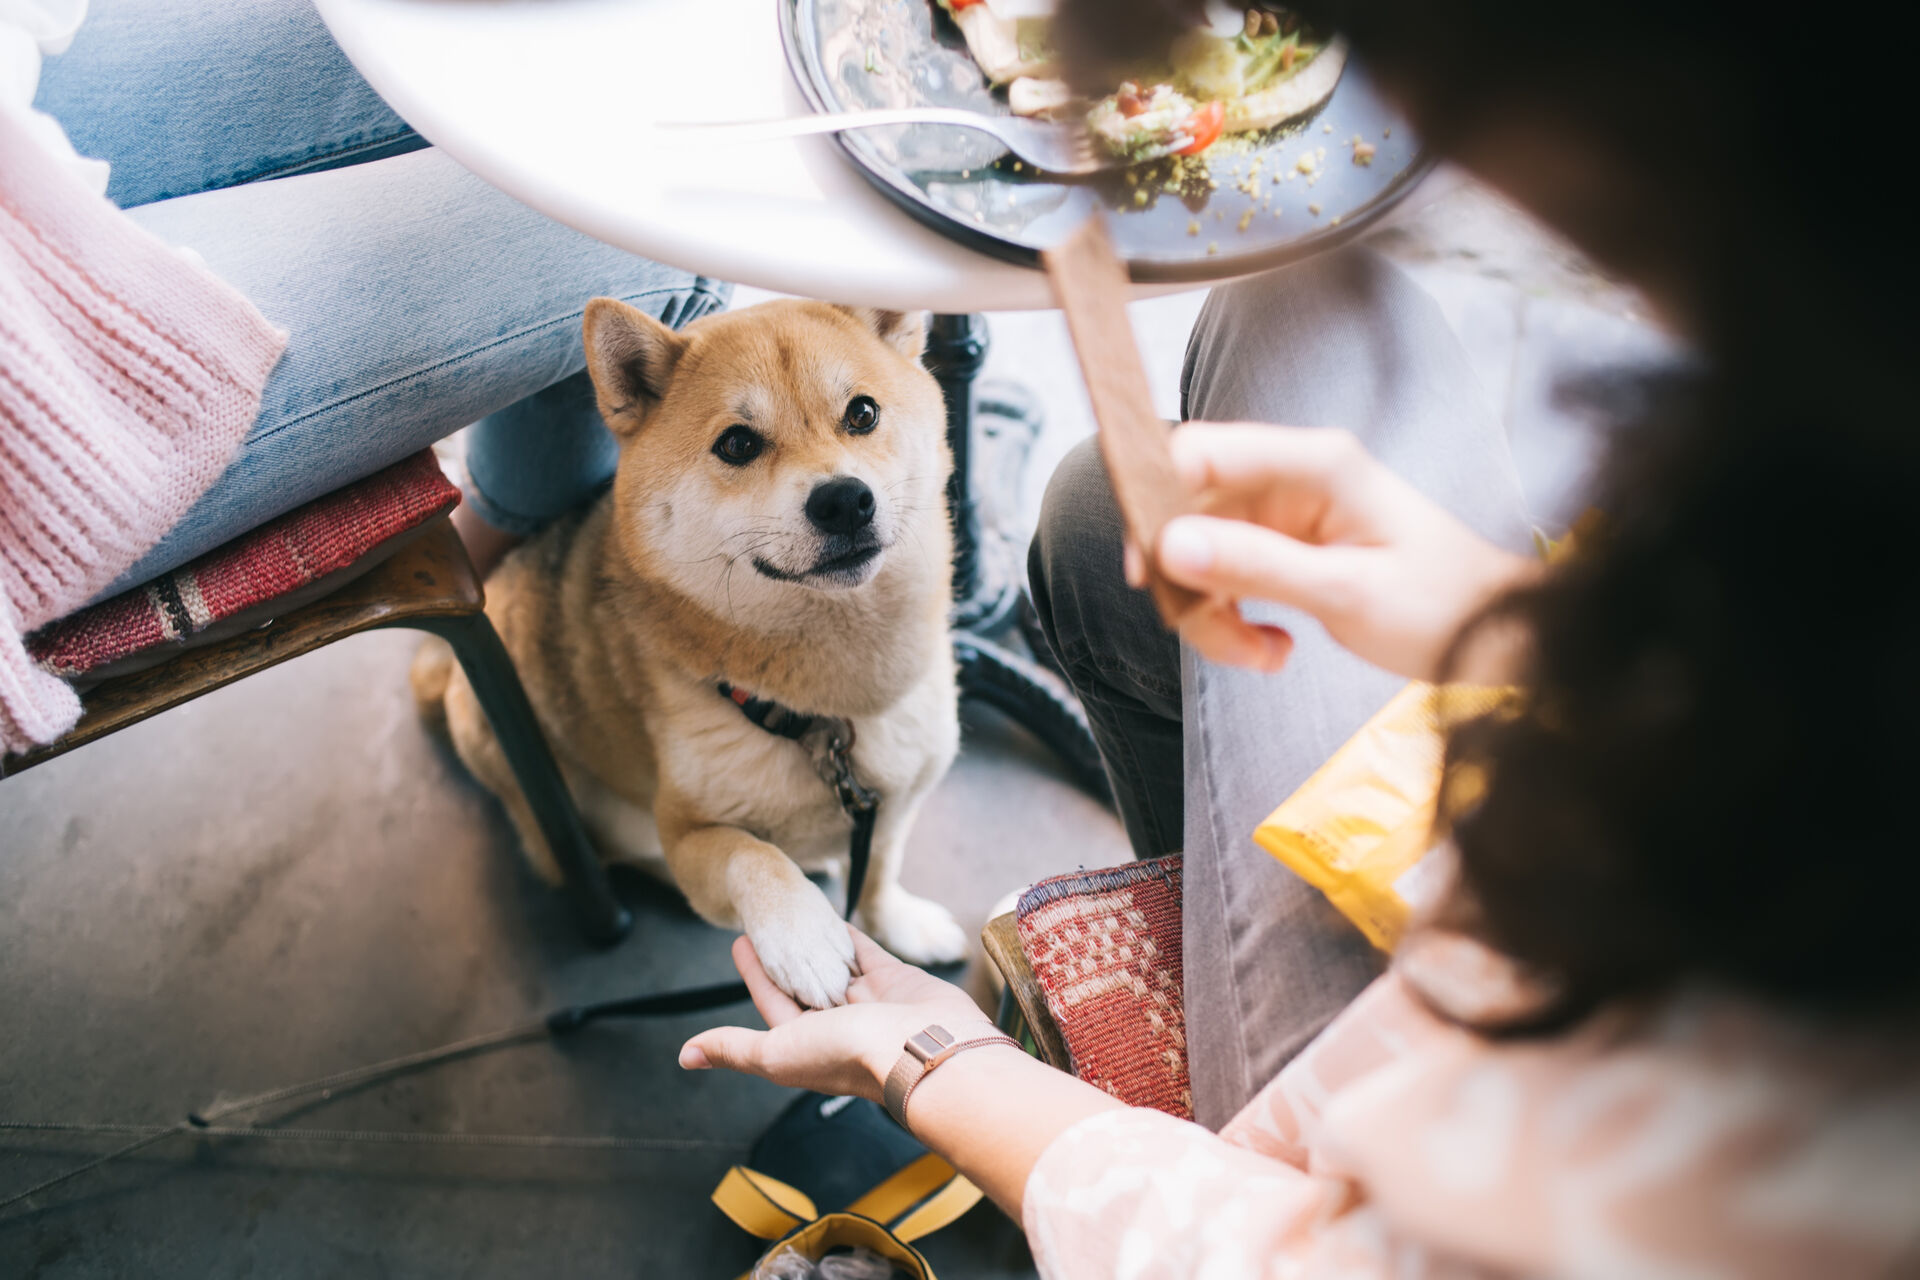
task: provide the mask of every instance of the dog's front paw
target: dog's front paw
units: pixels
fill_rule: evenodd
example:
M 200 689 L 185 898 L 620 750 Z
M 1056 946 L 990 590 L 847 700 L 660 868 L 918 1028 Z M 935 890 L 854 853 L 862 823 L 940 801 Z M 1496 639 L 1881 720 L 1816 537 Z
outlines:
M 881 946 L 909 963 L 924 965 L 952 963 L 964 959 L 968 950 L 968 936 L 949 911 L 937 903 L 893 886 L 860 914 L 868 932 Z
M 855 952 L 848 928 L 816 886 L 803 881 L 804 890 L 798 890 L 776 907 L 744 920 L 745 928 L 764 969 L 777 986 L 805 1006 L 818 1009 L 844 1004 L 855 964 Z

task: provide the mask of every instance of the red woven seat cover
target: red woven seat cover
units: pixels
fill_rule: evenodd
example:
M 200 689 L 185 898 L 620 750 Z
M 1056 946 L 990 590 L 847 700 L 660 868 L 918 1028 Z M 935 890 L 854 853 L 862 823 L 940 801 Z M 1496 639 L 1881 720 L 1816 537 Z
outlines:
M 180 640 L 350 566 L 381 545 L 455 506 L 460 495 L 427 450 L 295 509 L 153 581 L 49 624 L 27 638 L 28 650 L 43 668 L 62 677 L 76 677 L 152 648 Z
M 1021 942 L 1080 1078 L 1130 1105 L 1151 1107 L 1188 1120 L 1193 1116 L 1183 1006 L 1181 857 L 1175 855 L 1113 868 L 1074 873 L 1039 882 L 1022 895 L 1014 911 Z

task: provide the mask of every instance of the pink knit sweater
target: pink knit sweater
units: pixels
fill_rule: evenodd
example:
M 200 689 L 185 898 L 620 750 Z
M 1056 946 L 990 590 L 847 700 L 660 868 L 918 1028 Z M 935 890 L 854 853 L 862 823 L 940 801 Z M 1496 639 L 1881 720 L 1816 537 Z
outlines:
M 76 721 L 80 702 L 65 682 L 36 668 L 22 644 L 24 634 L 85 604 L 152 547 L 224 470 L 258 412 L 261 391 L 287 340 L 244 297 L 142 229 L 32 142 L 17 117 L 0 107 L 0 749 L 10 753 L 55 738 Z

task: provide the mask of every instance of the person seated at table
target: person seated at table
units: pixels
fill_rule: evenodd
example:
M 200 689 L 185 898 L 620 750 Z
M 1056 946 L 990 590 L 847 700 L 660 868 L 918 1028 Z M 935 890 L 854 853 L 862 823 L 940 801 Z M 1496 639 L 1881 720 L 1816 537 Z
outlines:
M 1819 176 L 1886 173 L 1870 121 L 1892 121 L 1898 43 L 1857 31 L 1819 56 L 1794 56 L 1771 23 L 1647 2 L 1526 9 L 1489 0 L 1347 0 L 1332 16 L 1427 138 L 1642 287 L 1692 352 L 1686 367 L 1615 380 L 1609 456 L 1592 494 L 1604 527 L 1550 570 L 1531 558 L 1503 440 L 1433 303 L 1377 258 L 1355 251 L 1214 291 L 1188 351 L 1187 414 L 1230 422 L 1176 429 L 1174 455 L 1213 513 L 1170 522 L 1156 548 L 1167 575 L 1212 598 L 1170 638 L 1121 578 L 1128 555 L 1098 462 L 1084 450 L 1055 479 L 1032 560 L 1048 631 L 1092 714 L 1138 851 L 1185 850 L 1186 1036 L 1200 1125 L 1132 1108 L 1007 1046 L 967 1049 L 925 1074 L 905 1108 L 909 1127 L 1023 1221 L 1045 1277 L 1920 1275 L 1920 954 L 1908 942 L 1920 881 L 1905 798 L 1920 767 L 1920 582 L 1903 548 L 1920 447 L 1902 378 L 1913 267 L 1892 200 L 1831 201 Z M 1381 978 L 1357 935 L 1248 839 L 1258 821 L 1407 678 L 1511 682 L 1517 708 L 1454 730 L 1444 827 L 1458 867 L 1446 902 Z M 687 1042 L 683 1066 L 733 1068 L 792 1085 L 877 1097 L 908 1036 L 934 1023 L 967 1040 L 991 1030 L 966 995 L 860 941 L 862 971 L 846 1008 L 804 1013 L 771 988 L 746 942 L 734 954 L 771 1029 L 717 1028 Z M 1150 6 L 1070 2 L 1065 21 L 1096 25 L 1121 55 L 1169 34 Z
M 0 142 L 34 150 L 0 177 L 0 345 L 8 369 L 39 380 L 0 397 L 0 429 L 33 420 L 38 452 L 0 452 L 20 465 L 0 478 L 0 687 L 0 750 L 17 750 L 65 731 L 79 705 L 57 680 L 33 669 L 15 633 L 149 580 L 320 495 L 366 476 L 473 422 L 466 501 L 456 519 L 482 561 L 550 519 L 611 475 L 615 452 L 583 368 L 581 309 L 595 295 L 613 295 L 675 326 L 725 306 L 730 286 L 638 258 L 546 219 L 482 182 L 426 143 L 354 71 L 307 0 L 19 0 L 0 9 Z M 148 341 L 206 371 L 205 401 L 188 407 L 142 401 Z M 80 488 L 47 498 L 63 465 Z M 63 318 L 107 316 L 95 337 Z M 31 532 L 26 504 L 59 518 Z M 76 460 L 91 458 L 132 468 L 108 473 Z M 165 250 L 189 248 L 209 272 Z
M 1186 1004 L 1196 1115 L 1218 1129 L 1380 971 L 1381 958 L 1324 898 L 1252 843 L 1248 834 L 1398 690 L 1410 664 L 1361 650 L 1337 626 L 1299 625 L 1312 604 L 1262 558 L 1292 544 L 1213 522 L 1178 527 L 1172 553 L 1218 557 L 1208 583 L 1224 597 L 1260 601 L 1248 615 L 1284 629 L 1290 658 L 1264 650 L 1274 632 L 1239 627 L 1217 610 L 1175 637 L 1163 628 L 1149 598 L 1122 580 L 1121 522 L 1093 440 L 1072 451 L 1051 480 L 1029 560 L 1033 596 L 1048 639 L 1089 716 L 1136 857 L 1184 851 Z M 1423 137 L 1643 287 L 1671 330 L 1707 354 L 1734 346 L 1743 396 L 1761 371 L 1806 382 L 1809 423 L 1832 420 L 1845 368 L 1861 363 L 1856 395 L 1870 397 L 1887 369 L 1867 353 L 1901 327 L 1884 310 L 1903 290 L 1858 284 L 1894 268 L 1871 233 L 1841 262 L 1819 221 L 1829 196 L 1819 184 L 1782 185 L 1760 172 L 1807 147 L 1841 172 L 1872 156 L 1871 142 L 1827 138 L 1828 113 L 1801 114 L 1814 81 L 1786 90 L 1758 49 L 1717 49 L 1675 14 L 1647 18 L 1656 42 L 1638 85 L 1616 65 L 1590 63 L 1580 21 L 1540 25 L 1481 2 L 1413 10 L 1369 0 L 1353 12 L 1376 36 L 1372 62 L 1422 115 Z M 1182 380 L 1183 418 L 1343 428 L 1399 478 L 1487 542 L 1529 556 L 1534 542 L 1504 427 L 1435 301 L 1391 264 L 1363 247 L 1213 290 L 1189 344 Z M 1439 530 L 1416 576 L 1383 585 L 1337 575 L 1329 588 L 1371 591 L 1411 616 L 1450 584 L 1468 598 L 1500 587 L 1458 580 L 1474 562 Z M 1080 40 L 1089 53 L 1167 38 L 1181 0 L 1156 0 L 1145 28 L 1095 22 Z M 1471 75 L 1438 79 L 1412 52 L 1426 35 L 1473 54 Z M 1610 384 L 1564 389 L 1592 401 L 1652 394 L 1659 371 L 1624 371 Z M 1758 434 L 1762 415 L 1695 414 L 1693 433 Z M 1851 59 L 1819 83 L 1843 101 L 1872 97 Z M 1827 357 L 1827 348 L 1857 331 L 1865 345 Z M 1785 448 L 1821 434 L 1788 425 Z M 1800 407 L 1791 400 L 1767 407 L 1776 418 Z

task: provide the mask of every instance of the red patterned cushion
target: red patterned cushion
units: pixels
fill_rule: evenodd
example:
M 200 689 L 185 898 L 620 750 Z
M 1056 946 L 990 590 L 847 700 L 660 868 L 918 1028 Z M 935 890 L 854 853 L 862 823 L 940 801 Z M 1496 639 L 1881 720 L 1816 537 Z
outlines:
M 1188 1120 L 1193 1116 L 1183 1008 L 1181 857 L 1175 855 L 1108 869 L 1074 873 L 1039 882 L 1022 895 L 1014 911 L 1021 942 L 1080 1078 L 1131 1105 L 1151 1107 Z
M 165 658 L 193 639 L 319 584 L 335 590 L 356 571 L 365 572 L 390 554 L 397 539 L 457 504 L 460 493 L 441 471 L 431 451 L 423 451 L 369 477 L 307 503 L 149 583 L 50 623 L 27 638 L 28 649 L 42 668 L 65 678 L 99 678 L 137 668 L 141 657 Z

